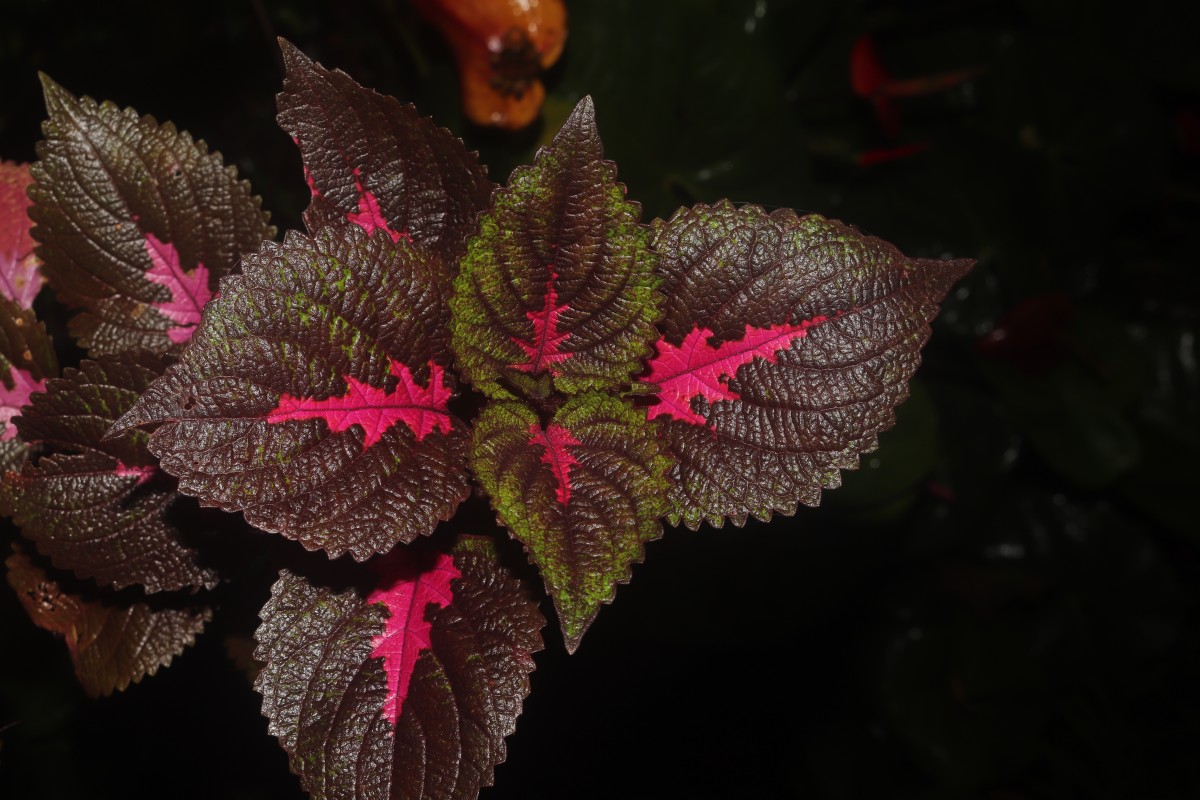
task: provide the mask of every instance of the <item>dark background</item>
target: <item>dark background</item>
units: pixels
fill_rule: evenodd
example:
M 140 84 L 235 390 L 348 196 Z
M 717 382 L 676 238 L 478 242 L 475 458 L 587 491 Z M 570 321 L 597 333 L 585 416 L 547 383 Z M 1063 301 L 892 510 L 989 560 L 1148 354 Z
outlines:
M 980 262 L 946 301 L 910 399 L 875 453 L 816 509 L 741 529 L 669 530 L 569 659 L 552 627 L 508 758 L 484 798 L 1186 798 L 1200 795 L 1200 634 L 1197 617 L 1200 380 L 1197 371 L 1197 262 L 1193 243 L 1200 206 L 1200 63 L 1193 55 L 1199 19 L 1182 4 L 1145 0 L 1104 13 L 1094 2 L 853 2 L 849 0 L 569 0 L 570 36 L 562 62 L 549 73 L 545 125 L 513 136 L 463 126 L 452 57 L 402 0 L 75 4 L 8 1 L 0 14 L 0 158 L 31 161 L 43 111 L 35 70 L 43 70 L 71 91 L 134 106 L 204 138 L 249 178 L 281 227 L 296 227 L 307 196 L 296 151 L 272 120 L 280 81 L 276 34 L 379 90 L 410 100 L 478 148 L 499 182 L 549 137 L 581 94 L 593 94 L 607 152 L 650 219 L 683 204 L 727 198 L 836 215 L 919 256 L 971 256 Z M 266 585 L 234 598 L 196 647 L 168 669 L 117 696 L 92 702 L 75 684 L 63 645 L 28 622 L 10 590 L 0 586 L 0 798 L 288 798 L 301 796 L 245 677 L 226 660 L 227 641 L 249 630 Z M 967 83 L 897 100 L 902 124 L 893 137 L 850 84 L 851 46 L 868 33 L 897 79 L 973 70 Z M 910 144 L 924 150 L 888 161 L 887 151 Z

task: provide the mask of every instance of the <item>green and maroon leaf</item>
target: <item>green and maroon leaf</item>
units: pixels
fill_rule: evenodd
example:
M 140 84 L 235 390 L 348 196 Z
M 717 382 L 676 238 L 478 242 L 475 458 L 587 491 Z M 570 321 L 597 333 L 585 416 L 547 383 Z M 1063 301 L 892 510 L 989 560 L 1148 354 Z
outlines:
M 305 217 L 310 233 L 327 224 L 352 222 L 371 232 L 384 229 L 394 240 L 404 238 L 441 256 L 445 279 L 452 276 L 468 235 L 476 229 L 477 216 L 486 206 L 494 187 L 475 153 L 468 152 L 462 142 L 408 105 L 363 87 L 341 71 L 330 71 L 311 60 L 292 44 L 280 40 L 286 71 L 283 91 L 278 97 L 279 125 L 293 137 L 301 152 L 312 199 Z
M 270 241 L 243 259 L 244 274 L 224 280 L 220 297 L 208 306 L 201 328 L 182 355 L 117 424 L 117 429 L 157 424 L 149 446 L 185 492 L 226 510 L 244 512 L 249 523 L 337 556 L 350 551 L 359 561 L 430 532 L 470 493 L 466 465 L 469 437 L 465 424 L 447 410 L 454 385 L 448 372 L 447 282 L 439 280 L 440 259 L 406 241 L 345 225 L 324 228 L 311 238 L 292 232 L 281 245 Z
M 67 592 L 55 578 L 20 550 L 7 558 L 7 581 L 36 625 L 44 629 L 63 636 L 78 678 L 88 694 L 95 697 L 121 690 L 164 667 L 191 645 L 211 617 L 211 609 L 203 607 L 163 607 L 132 601 L 123 595 L 93 597 Z
M 31 222 L 28 216 L 28 209 L 31 203 L 26 191 L 32 182 L 29 165 L 10 162 L 0 162 L 0 294 L 23 308 L 31 308 L 43 282 L 39 268 L 40 262 L 34 251 L 34 243 L 30 234 Z
M 540 571 L 556 609 L 568 650 L 574 652 L 603 604 L 613 601 L 618 583 L 629 582 L 632 564 L 643 560 L 645 543 L 661 536 L 660 518 L 668 512 L 670 459 L 663 455 L 653 427 L 647 424 L 644 414 L 622 399 L 594 392 L 573 397 L 544 426 L 535 412 L 517 401 L 498 401 L 485 408 L 475 427 L 472 466 L 506 528 L 523 544 Z
M 84 361 L 78 370 L 67 368 L 63 378 L 49 380 L 44 394 L 36 394 L 16 422 L 22 441 L 40 445 L 41 455 L 20 472 L 7 475 L 1 494 L 18 527 L 56 567 L 119 589 L 139 583 L 148 592 L 215 586 L 219 576 L 201 563 L 199 553 L 186 544 L 182 533 L 167 515 L 195 502 L 178 494 L 171 478 L 162 474 L 147 447 L 147 434 L 136 430 L 105 439 L 109 427 L 132 407 L 141 392 L 163 372 L 167 363 L 162 356 L 144 352 Z
M 44 390 L 47 379 L 58 374 L 57 360 L 51 341 L 42 323 L 38 322 L 32 310 L 6 297 L 0 297 L 0 474 L 19 469 L 26 457 L 27 447 L 18 437 L 16 427 L 12 420 L 30 400 L 31 395 Z M 0 501 L 0 512 L 11 513 L 4 503 Z
M 462 537 L 449 553 L 424 545 L 398 549 L 372 563 L 372 580 L 366 588 L 331 589 L 285 570 L 262 612 L 255 657 L 264 664 L 256 683 L 272 733 L 278 736 L 304 788 L 317 800 L 384 798 L 391 800 L 473 800 L 483 786 L 491 785 L 494 766 L 505 760 L 505 737 L 513 732 L 534 666 L 532 654 L 540 649 L 543 619 L 530 592 L 502 566 L 491 541 L 480 537 Z
M 675 457 L 672 519 L 696 528 L 703 519 L 719 527 L 727 516 L 740 525 L 748 514 L 767 520 L 772 512 L 793 513 L 798 502 L 816 506 L 822 489 L 840 486 L 840 470 L 857 468 L 859 454 L 875 449 L 878 433 L 894 424 L 894 407 L 904 400 L 942 297 L 973 262 L 908 259 L 891 245 L 832 220 L 725 204 L 681 209 L 669 222 L 656 224 L 654 245 L 660 256 L 666 309 L 656 353 L 641 379 L 654 398 L 646 416 L 658 422 Z
M 507 187 L 497 192 L 461 264 L 452 303 L 455 353 L 464 377 L 492 399 L 510 399 L 517 395 L 540 400 L 556 390 L 571 394 L 593 389 L 625 388 L 651 350 L 660 303 L 648 228 L 640 223 L 640 206 L 627 200 L 614 163 L 604 159 L 590 98 L 583 98 L 550 145 L 539 150 L 532 165 L 515 170 Z
M 71 321 L 72 331 L 93 356 L 138 348 L 162 352 L 189 338 L 200 320 L 200 311 L 216 289 L 219 278 L 234 271 L 240 253 L 256 250 L 261 240 L 275 236 L 259 200 L 220 157 L 185 132 L 109 103 L 98 104 L 89 98 L 77 98 L 48 78 L 42 77 L 49 118 L 42 126 L 46 139 L 39 144 L 30 212 L 45 276 L 63 301 L 86 310 Z

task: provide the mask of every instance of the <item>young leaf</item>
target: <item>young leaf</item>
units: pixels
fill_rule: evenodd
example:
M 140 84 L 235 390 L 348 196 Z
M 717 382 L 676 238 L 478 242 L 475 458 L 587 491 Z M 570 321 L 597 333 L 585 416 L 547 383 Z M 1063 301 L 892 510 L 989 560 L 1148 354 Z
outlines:
M 443 267 L 437 257 L 406 242 L 346 225 L 323 228 L 313 239 L 290 232 L 282 245 L 270 242 L 243 260 L 244 275 L 227 278 L 180 362 L 150 386 L 115 429 L 160 423 L 149 444 L 165 469 L 180 479 L 180 489 L 224 510 L 243 510 L 249 523 L 337 556 L 350 551 L 359 561 L 430 532 L 469 494 L 466 461 L 469 440 L 465 424 L 447 411 L 454 385 L 444 367 L 448 360 L 446 282 L 438 279 Z
M 105 440 L 107 430 L 166 367 L 162 356 L 143 353 L 103 357 L 95 361 L 84 361 L 78 370 L 66 369 L 63 378 L 48 381 L 45 394 L 37 394 L 16 423 L 23 441 L 51 450 L 18 473 L 6 476 L 2 494 L 17 526 L 55 566 L 118 589 L 139 583 L 149 592 L 215 586 L 218 574 L 200 563 L 198 553 L 183 542 L 181 532 L 165 517 L 174 504 L 185 501 L 168 481 L 160 480 L 157 465 L 147 448 L 147 435 L 138 431 Z
M 27 195 L 27 190 L 32 181 L 29 165 L 0 161 L 0 294 L 23 308 L 31 308 L 44 280 L 38 269 L 40 262 L 34 252 L 34 243 L 30 234 L 31 222 L 27 213 L 31 202 Z
M 275 232 L 247 184 L 203 143 L 172 127 L 109 103 L 97 104 L 89 98 L 76 98 L 50 79 L 42 77 L 49 118 L 42 126 L 46 139 L 37 146 L 40 159 L 34 166 L 33 206 L 30 210 L 44 273 L 63 301 L 87 309 L 71 321 L 71 329 L 93 356 L 138 348 L 161 352 L 189 338 L 220 277 L 234 271 L 239 253 L 254 250 Z
M 540 649 L 543 620 L 530 593 L 502 567 L 492 544 L 484 538 L 462 537 L 448 554 L 425 547 L 400 549 L 375 562 L 375 584 L 365 592 L 352 587 L 339 592 L 284 570 L 263 610 L 255 657 L 264 664 L 255 686 L 263 694 L 263 709 L 304 787 L 317 800 L 376 798 L 427 800 L 471 799 L 492 782 L 493 767 L 505 759 L 504 737 L 513 731 L 534 665 L 531 654 Z
M 656 352 L 641 380 L 654 392 L 647 416 L 657 421 L 677 460 L 673 473 L 673 519 L 694 528 L 704 519 L 719 527 L 727 516 L 740 525 L 748 513 L 765 520 L 774 512 L 793 513 L 798 502 L 817 505 L 821 489 L 840 485 L 839 470 L 857 468 L 858 456 L 877 447 L 877 434 L 894 423 L 894 407 L 908 396 L 908 386 L 943 295 L 972 266 L 970 260 L 942 261 L 906 258 L 893 247 L 837 222 L 814 215 L 799 217 L 787 210 L 769 214 L 754 206 L 735 208 L 727 203 L 680 210 L 670 221 L 656 225 L 654 246 L 661 256 L 666 311 Z
M 58 374 L 57 360 L 49 337 L 31 309 L 22 307 L 16 302 L 5 297 L 0 297 L 0 473 L 19 469 L 26 456 L 26 445 L 17 438 L 17 430 L 12 420 L 29 401 L 32 394 L 44 390 L 46 379 Z M 0 502 L 0 507 L 6 515 L 10 510 Z
M 640 206 L 627 200 L 613 161 L 604 161 L 591 98 L 583 98 L 550 145 L 539 150 L 532 166 L 517 169 L 481 220 L 481 232 L 470 241 L 452 301 L 455 352 L 464 377 L 491 398 L 508 399 L 517 394 L 538 400 L 555 389 L 572 395 L 586 390 L 626 388 L 656 336 L 653 324 L 660 314 L 654 258 L 648 247 L 649 229 L 640 224 Z
M 78 678 L 87 693 L 94 697 L 119 691 L 170 664 L 174 657 L 192 644 L 212 615 L 209 608 L 164 608 L 130 601 L 123 597 L 99 599 L 68 593 L 27 555 L 18 550 L 6 560 L 8 582 L 35 623 L 40 627 L 64 637 Z
M 643 413 L 619 398 L 590 393 L 571 398 L 544 427 L 535 412 L 518 402 L 498 402 L 486 407 L 476 426 L 471 464 L 496 508 L 501 521 L 526 548 L 538 568 L 556 608 L 568 650 L 573 653 L 603 604 L 613 601 L 617 584 L 629 581 L 632 563 L 642 561 L 645 543 L 661 536 L 660 518 L 668 512 L 669 488 L 666 477 L 670 465 Z
M 369 233 L 382 228 L 395 240 L 403 238 L 437 253 L 442 259 L 445 279 L 451 276 L 467 235 L 475 229 L 477 214 L 486 206 L 493 188 L 476 156 L 448 131 L 420 116 L 414 107 L 362 87 L 342 71 L 328 71 L 285 40 L 280 40 L 286 71 L 283 91 L 278 97 L 278 124 L 293 137 L 300 149 L 313 199 L 305 217 L 310 233 L 330 223 L 355 222 Z

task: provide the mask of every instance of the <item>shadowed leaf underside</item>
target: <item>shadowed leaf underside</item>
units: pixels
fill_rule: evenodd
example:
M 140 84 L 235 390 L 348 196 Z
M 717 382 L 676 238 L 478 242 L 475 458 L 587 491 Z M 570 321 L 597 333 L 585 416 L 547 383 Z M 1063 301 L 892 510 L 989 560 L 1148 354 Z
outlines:
M 192 644 L 212 615 L 208 608 L 157 608 L 145 603 L 132 602 L 124 597 L 87 597 L 66 592 L 52 576 L 38 566 L 25 554 L 18 551 L 6 559 L 8 582 L 29 615 L 39 627 L 63 636 L 79 680 L 89 695 L 95 697 L 123 690 L 146 675 L 152 675 Z
M 908 259 L 892 246 L 838 222 L 784 210 L 769 214 L 754 206 L 736 208 L 727 204 L 682 209 L 668 222 L 656 224 L 654 246 L 660 254 L 665 302 L 662 337 L 641 379 L 652 391 L 648 416 L 656 420 L 675 458 L 671 519 L 695 528 L 704 520 L 719 526 L 728 517 L 740 525 L 748 515 L 767 520 L 773 512 L 793 513 L 798 502 L 816 506 L 822 489 L 840 486 L 840 470 L 857 468 L 859 454 L 875 449 L 878 433 L 894 424 L 894 407 L 904 400 L 942 297 L 973 262 Z
M 371 586 L 337 591 L 285 570 L 262 611 L 255 656 L 265 664 L 255 685 L 263 696 L 263 710 L 306 791 L 318 800 L 473 800 L 481 788 L 491 784 L 494 766 L 505 759 L 504 737 L 513 732 L 534 664 L 531 654 L 540 649 L 543 620 L 530 593 L 500 565 L 493 544 L 482 538 L 462 537 L 448 554 L 424 546 L 395 552 L 376 562 Z M 408 660 L 388 647 L 389 637 L 400 637 L 417 651 Z M 388 674 L 404 660 L 409 671 L 403 681 Z M 405 639 L 403 627 L 410 622 L 423 630 Z M 426 581 L 431 589 L 404 590 Z
M 167 364 L 162 357 L 145 352 L 84 361 L 78 369 L 66 369 L 63 378 L 49 380 L 44 394 L 37 394 L 16 423 L 23 441 L 40 445 L 43 453 L 19 473 L 6 476 L 3 492 L 17 526 L 55 566 L 118 589 L 139 583 L 149 592 L 214 586 L 219 578 L 214 571 L 200 564 L 198 552 L 184 543 L 181 532 L 166 516 L 177 503 L 195 504 L 175 491 L 174 482 L 159 473 L 156 461 L 147 448 L 147 434 L 137 430 L 109 439 L 103 438 L 113 423 L 134 405 L 139 395 Z
M 227 278 L 180 361 L 149 388 L 117 428 L 156 424 L 149 446 L 185 492 L 226 510 L 243 510 L 249 523 L 337 556 L 349 552 L 360 561 L 431 532 L 438 521 L 449 518 L 469 490 L 465 463 L 469 440 L 465 425 L 446 409 L 454 387 L 448 372 L 446 283 L 437 279 L 442 267 L 436 256 L 378 231 L 372 236 L 352 224 L 323 229 L 313 239 L 291 232 L 283 244 L 265 243 L 258 253 L 245 256 L 242 275 Z
M 261 240 L 275 236 L 259 200 L 221 157 L 173 126 L 113 105 L 75 97 L 48 78 L 43 79 L 49 119 L 42 125 L 46 139 L 39 144 L 30 213 L 45 275 L 63 301 L 86 310 L 71 321 L 71 331 L 93 356 L 140 348 L 161 352 L 189 338 L 220 277 L 234 271 L 240 253 L 256 250 Z
M 476 424 L 471 466 L 490 497 L 502 523 L 522 543 L 539 570 L 555 606 L 568 649 L 573 653 L 603 604 L 613 601 L 618 583 L 629 582 L 632 564 L 643 560 L 645 543 L 661 536 L 660 518 L 667 513 L 669 489 L 666 477 L 670 464 L 643 413 L 622 399 L 591 392 L 569 400 L 544 427 L 535 412 L 517 401 L 497 402 L 486 408 Z

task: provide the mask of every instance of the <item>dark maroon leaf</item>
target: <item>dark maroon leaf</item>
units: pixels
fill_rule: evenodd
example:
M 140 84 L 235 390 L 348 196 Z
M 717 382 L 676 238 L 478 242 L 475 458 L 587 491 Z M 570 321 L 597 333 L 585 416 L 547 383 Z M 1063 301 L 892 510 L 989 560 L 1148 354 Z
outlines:
M 481 220 L 481 232 L 472 239 L 455 283 L 453 344 L 463 376 L 491 398 L 508 399 L 516 394 L 540 400 L 556 390 L 570 394 L 587 390 L 625 388 L 655 339 L 654 322 L 659 314 L 658 278 L 654 274 L 655 259 L 648 247 L 650 229 L 640 224 L 640 206 L 627 200 L 614 163 L 604 159 L 590 98 L 583 98 L 550 145 L 539 150 L 532 166 L 518 168 Z
M 187 339 L 199 321 L 199 311 L 215 290 L 218 279 L 234 270 L 240 253 L 255 250 L 263 239 L 275 236 L 258 198 L 251 195 L 249 186 L 201 141 L 195 143 L 187 133 L 109 103 L 98 104 L 86 97 L 78 99 L 45 76 L 43 82 L 49 118 L 42 126 L 46 139 L 39 144 L 31 215 L 44 273 L 62 300 L 87 310 L 70 322 L 72 331 L 93 355 L 143 348 L 159 352 Z
M 42 324 L 38 322 L 31 309 L 21 307 L 17 302 L 0 296 L 0 475 L 7 471 L 19 469 L 26 456 L 26 445 L 17 438 L 17 430 L 12 420 L 29 401 L 31 394 L 44 390 L 46 379 L 58 374 L 57 361 L 52 344 Z M 0 500 L 0 510 L 7 514 L 11 512 Z
M 57 567 L 118 589 L 140 583 L 148 592 L 214 586 L 219 576 L 199 563 L 199 554 L 182 542 L 182 534 L 165 516 L 177 502 L 192 503 L 174 490 L 173 481 L 158 479 L 157 463 L 147 448 L 148 435 L 138 430 L 105 440 L 106 432 L 166 366 L 163 357 L 144 352 L 84 361 L 79 369 L 66 369 L 63 378 L 48 381 L 45 394 L 36 394 L 16 422 L 22 440 L 48 451 L 18 473 L 6 476 L 2 494 L 16 525 Z
M 643 413 L 622 399 L 591 392 L 570 399 L 544 427 L 535 412 L 518 402 L 496 402 L 485 409 L 476 425 L 471 465 L 491 498 L 502 523 L 523 543 L 542 575 L 557 612 L 568 649 L 573 653 L 603 604 L 613 601 L 618 583 L 629 582 L 632 563 L 642 561 L 645 543 L 661 536 L 660 518 L 668 512 L 669 487 L 666 476 L 671 465 Z
M 724 205 L 680 210 L 670 221 L 656 225 L 654 248 L 660 253 L 666 311 L 657 352 L 641 380 L 655 390 L 648 416 L 658 421 L 675 458 L 672 519 L 696 528 L 703 519 L 720 526 L 727 516 L 740 525 L 748 514 L 767 520 L 772 512 L 793 513 L 798 502 L 817 505 L 821 489 L 840 486 L 840 470 L 857 468 L 859 454 L 875 449 L 878 433 L 894 424 L 894 407 L 904 400 L 942 297 L 973 262 L 908 259 L 889 244 L 817 215 L 798 217 L 787 209 L 768 214 L 758 207 Z
M 493 767 L 505 759 L 504 737 L 513 732 L 534 666 L 532 653 L 540 649 L 543 620 L 530 593 L 502 567 L 490 540 L 463 536 L 449 554 L 424 546 L 399 549 L 373 563 L 374 580 L 371 588 L 336 591 L 285 570 L 263 610 L 255 657 L 265 664 L 255 685 L 263 695 L 263 709 L 306 790 L 316 799 L 471 800 L 492 781 Z
M 449 277 L 481 210 L 485 209 L 493 187 L 476 155 L 445 129 L 420 116 L 414 107 L 364 88 L 342 71 L 330 71 L 312 61 L 292 44 L 280 41 L 287 73 L 283 91 L 278 97 L 280 126 L 293 137 L 301 151 L 312 200 L 305 219 L 311 233 L 328 224 L 352 221 L 369 232 L 384 229 L 394 239 L 405 238 L 417 245 L 431 249 L 443 259 L 444 275 Z
M 120 596 L 101 599 L 68 593 L 45 571 L 40 568 L 26 555 L 18 551 L 7 559 L 7 580 L 37 626 L 64 637 L 78 678 L 89 695 L 98 696 L 121 690 L 164 667 L 193 643 L 212 615 L 209 608 L 158 608 Z
M 159 423 L 149 446 L 184 491 L 225 510 L 243 510 L 249 523 L 337 556 L 350 551 L 359 561 L 432 531 L 470 493 L 465 464 L 469 442 L 465 424 L 446 410 L 454 385 L 448 373 L 446 282 L 439 280 L 440 259 L 406 242 L 346 225 L 322 229 L 313 239 L 291 232 L 283 244 L 269 243 L 243 260 L 244 275 L 227 278 L 181 360 L 147 390 L 116 429 Z
M 28 164 L 17 164 L 10 162 L 0 162 L 0 295 L 13 301 L 23 308 L 30 308 L 44 281 L 38 269 L 40 262 L 34 251 L 34 243 L 30 233 L 31 223 L 27 212 L 31 202 L 27 195 L 27 190 L 32 181 Z

